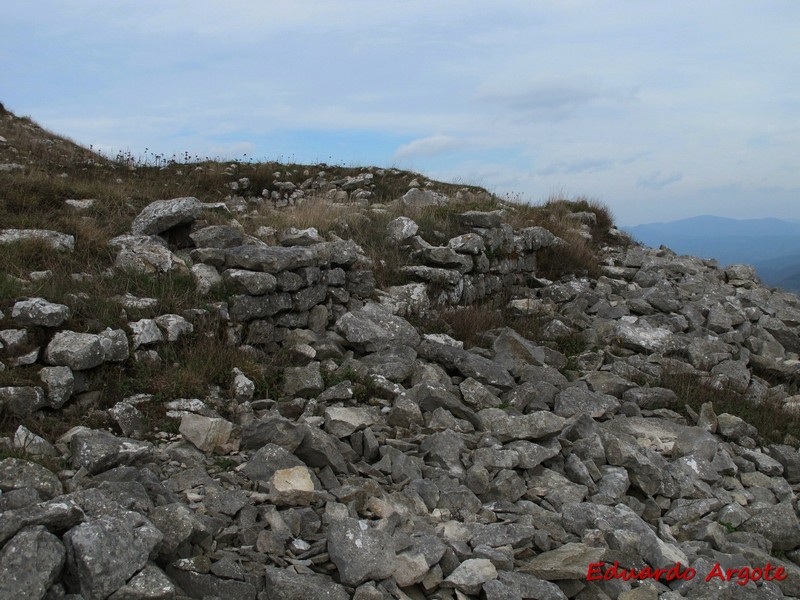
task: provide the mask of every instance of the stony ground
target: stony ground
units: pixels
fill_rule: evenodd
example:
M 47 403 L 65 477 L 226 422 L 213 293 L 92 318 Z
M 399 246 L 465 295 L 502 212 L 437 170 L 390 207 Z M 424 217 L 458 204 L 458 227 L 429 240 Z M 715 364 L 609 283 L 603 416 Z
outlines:
M 410 598 L 561 599 L 800 598 L 800 525 L 796 511 L 800 476 L 797 433 L 800 298 L 762 286 L 749 266 L 720 267 L 712 262 L 637 246 L 613 229 L 605 231 L 596 269 L 551 280 L 541 276 L 545 256 L 567 252 L 570 242 L 540 226 L 510 225 L 511 210 L 466 210 L 453 196 L 412 185 L 398 202 L 453 211 L 459 230 L 436 240 L 407 215 L 384 220 L 385 252 L 402 252 L 404 282 L 382 286 L 374 274 L 379 265 L 356 242 L 307 228 L 263 229 L 260 237 L 233 223 L 246 196 L 206 203 L 190 197 L 150 203 L 129 220 L 129 230 L 110 241 L 111 271 L 155 278 L 188 274 L 203 302 L 177 312 L 160 312 L 161 299 L 127 294 L 116 298 L 114 322 L 75 318 L 86 297 L 8 293 L 0 306 L 3 381 L 0 410 L 9 433 L 0 465 L 0 598 L 151 600 L 184 599 Z M 226 385 L 204 384 L 192 398 L 166 394 L 169 374 L 183 386 L 185 351 L 217 343 L 195 371 L 224 366 Z M 0 230 L 0 242 L 13 249 L 34 239 L 40 252 L 75 253 L 76 237 L 60 231 L 19 228 Z M 331 202 L 367 200 L 365 176 L 355 185 L 343 180 L 326 190 Z M 597 241 L 597 214 L 576 209 L 570 217 L 577 235 Z M 31 273 L 11 283 L 24 293 L 52 275 Z M 599 580 L 591 575 L 612 568 L 640 576 Z M 302 198 L 268 194 L 265 201 L 290 204 Z M 390 213 L 391 207 L 366 203 L 365 211 Z M 127 388 L 112 377 L 123 373 Z

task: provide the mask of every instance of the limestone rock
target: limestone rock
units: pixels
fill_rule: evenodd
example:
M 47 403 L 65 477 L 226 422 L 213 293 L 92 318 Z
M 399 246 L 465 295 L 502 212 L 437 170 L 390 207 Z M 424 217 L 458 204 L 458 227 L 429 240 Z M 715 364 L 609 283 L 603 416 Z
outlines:
M 35 489 L 43 498 L 49 499 L 62 494 L 63 490 L 62 484 L 52 472 L 39 464 L 17 458 L 6 458 L 0 462 L 0 491 L 5 493 L 16 489 L 29 488 Z
M 414 348 L 419 344 L 420 338 L 414 327 L 406 320 L 391 314 L 377 304 L 368 304 L 363 308 L 346 314 L 339 319 L 336 324 L 337 331 L 346 338 L 349 343 L 368 352 L 374 352 L 401 344 Z
M 66 552 L 60 540 L 41 525 L 24 529 L 7 542 L 0 552 L 0 598 L 44 598 L 49 588 L 57 579 L 64 565 Z
M 221 418 L 214 418 L 188 413 L 182 417 L 179 430 L 185 439 L 190 442 L 201 451 L 210 452 L 222 446 L 227 443 L 233 428 L 232 424 L 226 420 Z
M 0 245 L 5 245 L 34 240 L 40 241 L 54 251 L 65 252 L 71 252 L 74 250 L 75 240 L 74 236 L 54 231 L 48 230 L 27 229 L 23 230 L 17 229 L 0 229 Z
M 104 355 L 101 341 L 98 335 L 73 332 L 69 331 L 60 331 L 53 336 L 45 351 L 45 360 L 51 365 L 68 367 L 73 370 L 84 370 L 98 366 L 104 362 Z
M 43 298 L 33 298 L 19 301 L 14 304 L 11 315 L 13 320 L 19 325 L 26 326 L 32 325 L 37 326 L 56 327 L 62 324 L 70 315 L 70 309 L 66 305 L 53 303 L 49 302 Z
M 65 366 L 59 367 L 43 367 L 39 372 L 39 376 L 45 386 L 48 405 L 52 408 L 59 408 L 63 406 L 72 395 L 74 387 L 74 376 L 70 368 Z
M 77 526 L 66 533 L 63 538 L 67 551 L 67 570 L 70 579 L 86 600 L 98 600 L 106 598 L 125 584 L 132 576 L 143 568 L 164 536 L 143 516 L 131 511 L 118 511 L 117 513 L 105 515 Z
M 273 503 L 277 505 L 302 506 L 310 504 L 313 498 L 314 484 L 309 469 L 303 465 L 275 471 L 270 481 L 270 495 Z
M 202 204 L 195 198 L 189 197 L 166 200 L 160 200 L 151 203 L 142 210 L 134 220 L 131 226 L 132 233 L 138 236 L 160 234 L 175 226 L 190 223 L 197 219 L 202 211 Z
M 71 446 L 73 467 L 78 468 L 83 467 L 91 474 L 99 473 L 122 464 L 128 464 L 151 454 L 153 447 L 151 443 L 138 441 L 127 438 L 117 437 L 110 433 L 103 431 L 90 429 L 79 432 L 72 437 Z
M 581 543 L 568 543 L 554 550 L 540 554 L 524 564 L 520 570 L 524 573 L 528 573 L 547 581 L 552 581 L 568 579 L 584 579 L 591 563 L 601 562 L 606 551 L 602 548 L 591 547 Z
M 381 580 L 392 576 L 395 564 L 395 555 L 389 534 L 376 526 L 370 526 L 369 521 L 346 518 L 331 523 L 327 537 L 327 547 L 332 561 L 336 565 L 340 581 L 345 585 L 356 586 L 368 580 Z
M 490 560 L 482 558 L 467 559 L 459 565 L 445 580 L 445 584 L 449 587 L 453 587 L 466 594 L 478 594 L 485 582 L 490 581 L 497 578 L 497 570 Z

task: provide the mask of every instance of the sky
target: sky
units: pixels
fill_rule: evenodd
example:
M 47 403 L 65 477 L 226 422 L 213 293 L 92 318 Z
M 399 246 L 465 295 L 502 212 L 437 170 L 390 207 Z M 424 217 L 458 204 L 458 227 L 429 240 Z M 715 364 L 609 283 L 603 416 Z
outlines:
M 640 0 L 480 0 L 325 0 L 271 1 L 30 0 L 6 3 L 0 23 L 0 100 L 7 108 L 77 142 L 112 155 L 120 151 L 144 158 L 151 154 L 407 168 L 435 179 L 484 186 L 495 194 L 526 202 L 540 202 L 553 195 L 586 196 L 608 204 L 618 224 L 631 225 L 709 214 L 738 218 L 774 217 L 800 220 L 800 6 L 797 0 L 644 1 Z

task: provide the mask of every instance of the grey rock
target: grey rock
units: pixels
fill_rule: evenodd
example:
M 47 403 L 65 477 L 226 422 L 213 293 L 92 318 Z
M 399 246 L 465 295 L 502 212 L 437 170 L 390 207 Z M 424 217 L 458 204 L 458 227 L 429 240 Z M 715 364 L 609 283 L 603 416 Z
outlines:
M 299 229 L 291 227 L 284 231 L 281 237 L 281 246 L 309 246 L 322 243 L 325 241 L 319 234 L 316 228 L 312 227 L 304 229 Z
M 342 443 L 335 437 L 316 427 L 303 424 L 304 436 L 303 440 L 294 453 L 308 466 L 321 468 L 330 467 L 337 473 L 348 473 L 347 463 L 343 453 L 347 453 L 350 457 L 355 458 L 354 453 L 348 445 Z
M 224 515 L 232 517 L 238 513 L 248 502 L 248 498 L 243 491 L 236 489 L 226 489 L 214 487 L 208 491 L 203 501 L 204 505 L 211 515 Z
M 45 359 L 47 363 L 57 366 L 66 366 L 73 370 L 81 370 L 93 368 L 103 363 L 104 357 L 101 341 L 98 335 L 79 333 L 68 331 L 60 331 L 53 336 L 45 351 Z
M 164 536 L 143 516 L 131 511 L 118 511 L 117 513 L 105 515 L 77 526 L 66 533 L 63 538 L 67 551 L 67 570 L 68 580 L 87 600 L 104 599 L 125 584 L 133 575 L 144 567 Z
M 265 574 L 266 582 L 270 600 L 307 600 L 311 599 L 330 600 L 349 600 L 350 595 L 343 586 L 334 582 L 329 576 L 313 573 L 301 574 L 267 565 Z
M 271 317 L 277 314 L 292 309 L 292 297 L 287 293 L 271 293 L 259 296 L 237 295 L 230 297 L 230 315 L 232 320 L 239 322 L 244 322 L 267 317 Z
M 369 354 L 361 359 L 362 363 L 367 366 L 371 373 L 375 373 L 383 376 L 392 381 L 401 382 L 407 379 L 413 372 L 417 355 L 416 351 L 411 346 L 401 345 L 396 345 L 377 352 Z
M 164 314 L 155 318 L 155 323 L 162 329 L 166 336 L 167 342 L 175 342 L 185 335 L 193 333 L 194 329 L 193 325 L 182 316 L 175 314 Z
M 0 232 L 0 245 L 4 245 L 18 243 L 22 241 L 36 240 L 41 241 L 51 249 L 60 252 L 72 252 L 74 249 L 75 240 L 74 236 L 54 231 L 49 230 L 27 229 L 23 230 L 17 229 L 2 229 Z
M 430 190 L 422 190 L 418 188 L 412 188 L 402 196 L 400 200 L 403 205 L 414 207 L 425 207 L 446 205 L 449 199 L 446 195 L 440 194 Z
M 163 535 L 163 541 L 159 548 L 159 556 L 164 560 L 173 560 L 180 557 L 188 557 L 191 551 L 191 543 L 200 543 L 211 538 L 209 529 L 192 510 L 182 503 L 173 503 L 154 508 L 149 512 L 148 517 L 153 524 Z
M 445 587 L 453 587 L 466 594 L 478 594 L 485 582 L 493 580 L 497 578 L 497 570 L 490 560 L 479 558 L 464 560 L 444 581 Z
M 553 581 L 567 579 L 585 579 L 589 564 L 601 562 L 606 551 L 602 548 L 591 547 L 582 543 L 568 543 L 554 550 L 540 554 L 522 565 L 520 569 L 521 573 L 527 573 L 548 581 Z
M 47 404 L 52 408 L 61 408 L 72 395 L 74 387 L 74 376 L 70 368 L 65 366 L 59 367 L 43 367 L 39 372 L 39 376 L 43 383 L 46 390 Z
M 159 234 L 176 226 L 193 222 L 199 217 L 202 211 L 202 204 L 195 198 L 189 197 L 166 200 L 161 200 L 150 203 L 135 218 L 131 226 L 131 230 L 134 235 L 148 235 Z
M 37 326 L 56 327 L 62 324 L 70 315 L 70 309 L 66 305 L 53 303 L 49 302 L 43 298 L 30 298 L 30 299 L 18 301 L 13 306 L 11 315 L 13 320 L 19 325 L 26 326 Z
M 389 533 L 376 526 L 371 526 L 368 521 L 345 518 L 331 523 L 327 535 L 327 547 L 331 560 L 336 566 L 341 583 L 350 586 L 356 586 L 368 580 L 381 580 L 393 575 L 395 563 L 395 554 Z
M 176 593 L 175 585 L 159 568 L 152 564 L 148 564 L 125 584 L 110 596 L 108 600 L 174 600 Z
M 502 442 L 507 442 L 515 440 L 540 440 L 548 438 L 560 433 L 566 422 L 564 418 L 546 411 L 538 411 L 528 414 L 516 416 L 509 415 L 499 409 L 486 409 L 479 412 L 478 416 L 484 428 L 492 433 L 492 435 Z
M 141 319 L 141 320 L 130 322 L 128 325 L 132 332 L 132 339 L 133 349 L 136 350 L 142 346 L 157 343 L 163 341 L 163 335 L 154 319 Z
M 787 481 L 791 484 L 796 483 L 800 483 L 800 454 L 797 449 L 790 446 L 782 445 L 771 445 L 768 449 L 769 455 L 783 465 L 784 469 L 784 475 Z
M 450 412 L 454 416 L 468 421 L 478 429 L 482 423 L 473 410 L 469 408 L 459 400 L 457 396 L 438 386 L 425 383 L 421 383 L 403 393 L 408 397 L 414 400 L 419 406 L 422 411 L 433 412 L 439 409 L 444 409 Z
M 377 304 L 368 304 L 361 309 L 344 314 L 336 323 L 336 330 L 352 345 L 367 352 L 374 352 L 398 345 L 405 345 L 414 348 L 419 344 L 420 339 L 419 335 L 413 326 L 403 318 L 393 315 Z
M 284 370 L 284 379 L 283 390 L 286 395 L 290 397 L 300 396 L 301 397 L 312 397 L 317 395 L 325 389 L 320 369 L 320 362 L 312 362 L 303 367 L 286 367 Z
M 564 417 L 570 417 L 582 414 L 587 414 L 596 419 L 611 416 L 619 407 L 619 401 L 612 396 L 582 389 L 578 387 L 571 387 L 556 394 L 554 412 L 558 415 Z
M 12 415 L 21 416 L 29 414 L 46 406 L 47 403 L 44 392 L 41 387 L 21 386 L 10 386 L 8 387 L 0 387 L 0 407 L 5 407 L 5 411 Z
M 468 211 L 460 214 L 458 218 L 460 223 L 467 227 L 474 227 L 487 229 L 501 227 L 505 213 L 502 211 L 498 210 L 489 212 L 475 211 Z
M 324 415 L 325 421 L 324 427 L 327 432 L 338 438 L 348 437 L 356 431 L 372 425 L 379 421 L 379 417 L 376 414 L 375 410 L 369 407 L 360 407 L 356 408 L 344 407 L 330 407 L 325 409 Z
M 0 551 L 0 598 L 37 598 L 44 598 L 49 588 L 57 579 L 64 565 L 66 552 L 60 540 L 41 525 L 24 529 L 11 538 Z
M 174 564 L 167 567 L 166 572 L 170 579 L 177 584 L 180 589 L 190 597 L 200 600 L 216 599 L 223 600 L 231 599 L 242 600 L 256 600 L 257 592 L 256 588 L 249 582 L 230 579 L 224 579 L 207 573 L 203 573 L 177 568 Z
M 277 470 L 300 466 L 304 466 L 304 463 L 297 457 L 280 446 L 270 443 L 258 450 L 243 467 L 242 472 L 250 479 L 254 481 L 259 481 L 268 482 Z
M 387 224 L 387 232 L 390 239 L 396 242 L 402 242 L 411 238 L 416 235 L 419 228 L 417 224 L 411 219 L 407 217 L 401 216 L 394 219 Z
M 17 458 L 6 458 L 0 462 L 0 491 L 5 492 L 17 489 L 28 488 L 34 489 L 46 500 L 62 494 L 63 490 L 61 482 L 51 471 L 36 463 Z
M 219 285 L 223 280 L 217 269 L 213 266 L 201 263 L 198 263 L 191 266 L 191 272 L 195 280 L 196 288 L 201 295 L 207 295 L 214 287 Z
M 128 464 L 148 456 L 152 453 L 154 447 L 151 443 L 134 440 L 129 438 L 117 437 L 105 431 L 88 429 L 77 433 L 71 439 L 72 461 L 73 467 L 78 468 L 82 467 L 92 474 L 99 473 L 123 464 Z
M 516 592 L 522 598 L 534 598 L 542 600 L 566 600 L 567 596 L 564 593 L 556 584 L 537 578 L 532 575 L 515 571 L 500 571 L 498 574 L 498 580 Z
M 615 329 L 615 336 L 621 346 L 637 352 L 648 354 L 660 351 L 666 348 L 670 342 L 672 334 L 668 329 L 659 327 L 653 327 L 645 323 L 632 324 L 627 322 L 622 322 L 617 325 Z
M 793 550 L 800 542 L 800 525 L 795 510 L 790 502 L 782 502 L 775 505 L 764 508 L 739 526 L 742 531 L 757 533 L 761 534 L 771 541 L 775 550 Z
M 471 377 L 486 385 L 491 385 L 503 389 L 508 389 L 515 385 L 514 379 L 507 370 L 492 361 L 472 352 L 446 345 L 441 343 L 426 339 L 418 346 L 417 351 L 420 356 L 430 361 L 437 362 L 446 368 L 458 371 L 466 377 Z
M 276 276 L 269 273 L 239 269 L 227 269 L 222 274 L 222 279 L 238 290 L 251 295 L 261 295 L 275 291 L 277 284 Z
M 275 274 L 285 270 L 294 270 L 304 267 L 315 266 L 316 258 L 318 254 L 308 248 L 298 247 L 286 247 L 272 246 L 268 247 L 240 246 L 224 250 L 224 256 L 225 266 L 229 268 L 236 268 Z
M 125 271 L 131 271 L 139 273 L 151 274 L 177 272 L 182 272 L 186 270 L 186 263 L 170 251 L 165 241 L 157 236 L 122 235 L 109 241 L 109 246 L 118 251 L 114 265 L 118 269 Z
M 291 421 L 282 417 L 267 417 L 253 421 L 243 426 L 240 445 L 241 449 L 259 449 L 269 444 L 273 444 L 282 447 L 290 453 L 294 452 L 301 442 L 304 436 L 304 431 Z
M 216 225 L 204 227 L 190 234 L 190 236 L 196 247 L 221 248 L 227 248 L 241 246 L 244 240 L 244 236 L 241 230 L 236 227 L 228 225 Z
M 59 455 L 55 447 L 42 437 L 35 434 L 22 425 L 19 425 L 15 431 L 12 443 L 12 447 L 32 456 L 49 456 L 54 457 Z
M 127 335 L 124 330 L 120 329 L 113 330 L 108 328 L 98 334 L 98 336 L 101 346 L 103 361 L 120 362 L 128 359 L 129 355 L 129 348 Z
M 666 388 L 656 387 L 636 387 L 625 391 L 622 397 L 623 401 L 636 403 L 640 408 L 647 409 L 661 408 L 675 406 L 678 400 L 676 393 L 672 390 Z

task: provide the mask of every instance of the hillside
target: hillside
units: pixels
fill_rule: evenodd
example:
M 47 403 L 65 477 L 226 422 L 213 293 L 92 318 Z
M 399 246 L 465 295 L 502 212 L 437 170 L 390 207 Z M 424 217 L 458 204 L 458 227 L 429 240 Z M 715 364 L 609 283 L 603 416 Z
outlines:
M 614 227 L 608 208 L 587 199 L 554 198 L 536 207 L 502 201 L 481 188 L 448 184 L 397 169 L 216 161 L 194 157 L 103 158 L 6 111 L 0 111 L 0 594 L 0 598 L 170 599 L 513 599 L 800 598 L 800 522 L 798 518 L 800 393 L 800 298 L 762 285 L 751 266 L 720 264 L 638 244 Z

